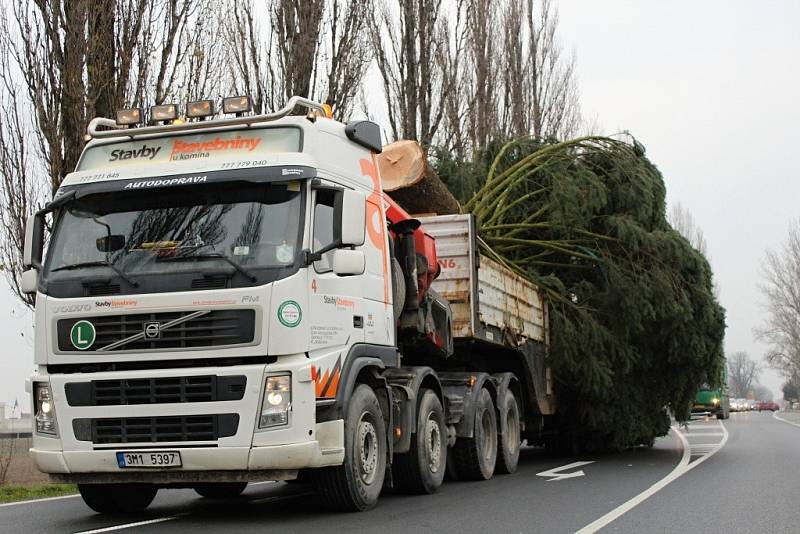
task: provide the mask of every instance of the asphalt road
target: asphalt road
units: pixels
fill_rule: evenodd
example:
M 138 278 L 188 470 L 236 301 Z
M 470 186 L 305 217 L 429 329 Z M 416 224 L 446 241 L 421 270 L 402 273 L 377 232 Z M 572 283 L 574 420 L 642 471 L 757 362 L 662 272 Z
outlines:
M 398 533 L 417 532 L 579 532 L 682 532 L 799 532 L 800 522 L 796 500 L 800 487 L 798 468 L 800 461 L 800 428 L 778 421 L 767 413 L 736 414 L 722 426 L 715 420 L 694 420 L 689 426 L 660 439 L 652 449 L 635 449 L 622 454 L 554 459 L 535 449 L 525 450 L 517 474 L 496 477 L 488 482 L 447 482 L 435 496 L 383 495 L 376 510 L 359 514 L 333 514 L 323 511 L 309 487 L 300 484 L 264 483 L 249 486 L 242 498 L 232 501 L 203 500 L 190 490 L 162 490 L 145 513 L 130 517 L 105 517 L 92 513 L 77 496 L 0 507 L 0 532 L 83 532 L 87 531 L 184 532 L 326 532 L 330 531 Z M 584 475 L 554 479 L 559 475 L 579 473 Z M 592 462 L 563 469 L 558 468 L 579 462 Z

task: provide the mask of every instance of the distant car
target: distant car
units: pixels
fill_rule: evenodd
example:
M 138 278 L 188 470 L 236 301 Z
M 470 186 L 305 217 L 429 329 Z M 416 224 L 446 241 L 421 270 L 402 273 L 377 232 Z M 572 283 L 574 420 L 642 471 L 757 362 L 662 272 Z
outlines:
M 757 402 L 754 400 L 749 400 L 747 401 L 748 405 L 748 410 L 753 411 L 757 409 Z
M 758 411 L 769 411 L 776 412 L 779 408 L 778 404 L 772 401 L 762 401 L 758 403 Z

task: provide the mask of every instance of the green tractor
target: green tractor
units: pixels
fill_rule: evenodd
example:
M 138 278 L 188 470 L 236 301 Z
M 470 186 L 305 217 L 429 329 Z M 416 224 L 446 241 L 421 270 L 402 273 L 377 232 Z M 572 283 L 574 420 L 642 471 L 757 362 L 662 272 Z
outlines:
M 728 419 L 730 416 L 730 400 L 727 389 L 727 364 L 722 369 L 721 385 L 717 388 L 713 388 L 707 383 L 702 384 L 693 402 L 691 414 L 703 414 L 714 415 L 719 419 Z

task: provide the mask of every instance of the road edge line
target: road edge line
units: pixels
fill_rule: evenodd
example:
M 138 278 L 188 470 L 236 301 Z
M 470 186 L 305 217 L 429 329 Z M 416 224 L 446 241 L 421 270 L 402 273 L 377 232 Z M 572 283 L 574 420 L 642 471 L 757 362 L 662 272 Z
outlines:
M 76 534 L 91 534 L 115 531 L 120 530 L 164 522 L 176 519 L 187 514 L 179 514 L 174 516 L 170 516 L 135 522 L 117 525 L 95 529 L 77 532 Z
M 17 505 L 30 504 L 51 501 L 66 499 L 71 498 L 79 497 L 81 495 L 78 493 L 73 494 L 58 496 L 35 499 L 30 499 L 11 502 L 5 503 L 0 503 L 0 508 Z
M 678 465 L 669 473 L 650 487 L 576 532 L 576 534 L 592 534 L 611 523 L 686 473 L 712 456 L 724 446 L 728 439 L 728 431 L 719 419 L 718 424 L 723 430 L 723 438 L 719 444 L 707 454 L 690 464 L 691 447 L 685 435 L 676 427 L 671 427 L 677 435 L 683 447 L 683 455 Z
M 800 427 L 800 424 L 785 419 L 779 416 L 774 412 L 773 413 L 773 418 L 782 422 L 793 426 Z

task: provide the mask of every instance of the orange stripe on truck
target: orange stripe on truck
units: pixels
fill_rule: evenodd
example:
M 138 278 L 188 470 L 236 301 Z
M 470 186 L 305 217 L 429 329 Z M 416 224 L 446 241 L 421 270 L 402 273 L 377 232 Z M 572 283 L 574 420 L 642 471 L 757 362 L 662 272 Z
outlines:
M 389 301 L 389 261 L 385 231 L 385 219 L 380 180 L 378 172 L 378 167 L 374 153 L 371 160 L 365 159 L 359 160 L 362 174 L 369 177 L 372 181 L 373 187 L 373 191 L 368 200 L 366 215 L 366 227 L 371 243 L 380 250 L 382 255 L 383 278 L 384 282 L 384 299 L 385 307 L 388 307 Z M 372 222 L 377 214 L 379 224 L 378 229 L 374 228 Z

